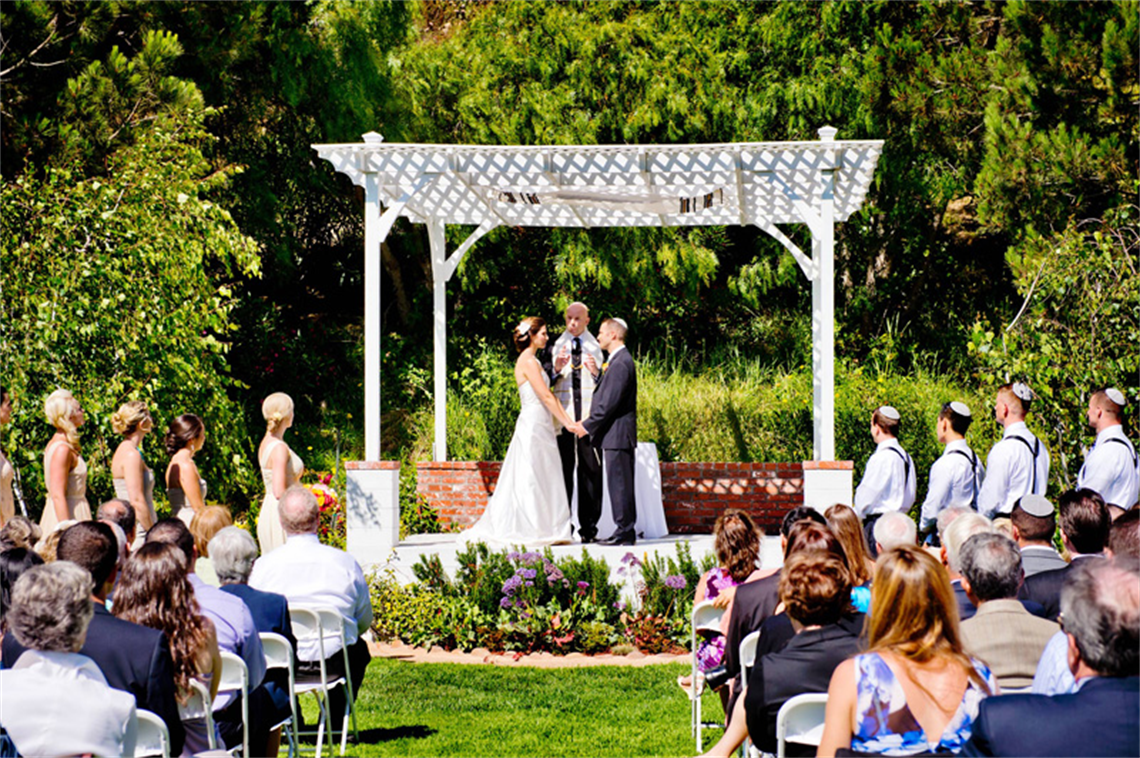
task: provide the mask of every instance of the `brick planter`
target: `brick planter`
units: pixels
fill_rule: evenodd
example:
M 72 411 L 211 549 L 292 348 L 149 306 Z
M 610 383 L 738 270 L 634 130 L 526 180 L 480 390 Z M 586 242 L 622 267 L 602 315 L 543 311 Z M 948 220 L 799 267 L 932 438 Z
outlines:
M 775 534 L 786 511 L 803 503 L 803 463 L 725 463 L 682 462 L 660 464 L 663 504 L 670 533 L 711 533 L 716 518 L 725 508 L 734 507 L 748 511 L 766 533 Z M 435 507 L 444 523 L 464 527 L 473 524 L 482 513 L 498 478 L 501 462 L 421 462 L 417 464 L 417 491 Z

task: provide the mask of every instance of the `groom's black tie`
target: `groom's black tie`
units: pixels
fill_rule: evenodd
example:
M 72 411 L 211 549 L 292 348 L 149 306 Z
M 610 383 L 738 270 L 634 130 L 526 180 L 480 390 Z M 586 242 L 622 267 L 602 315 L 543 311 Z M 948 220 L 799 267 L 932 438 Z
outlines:
M 581 420 L 582 412 L 581 383 L 581 372 L 582 362 L 581 341 L 579 337 L 574 337 L 572 344 L 572 389 L 575 415 L 573 421 Z

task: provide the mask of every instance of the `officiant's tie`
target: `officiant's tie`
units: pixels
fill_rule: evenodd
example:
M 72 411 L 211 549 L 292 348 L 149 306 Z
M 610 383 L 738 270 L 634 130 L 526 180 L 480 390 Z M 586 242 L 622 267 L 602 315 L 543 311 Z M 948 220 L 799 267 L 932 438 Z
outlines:
M 572 344 L 572 389 L 574 408 L 575 413 L 574 418 L 575 422 L 582 419 L 581 377 L 582 361 L 581 341 L 579 337 L 574 337 Z

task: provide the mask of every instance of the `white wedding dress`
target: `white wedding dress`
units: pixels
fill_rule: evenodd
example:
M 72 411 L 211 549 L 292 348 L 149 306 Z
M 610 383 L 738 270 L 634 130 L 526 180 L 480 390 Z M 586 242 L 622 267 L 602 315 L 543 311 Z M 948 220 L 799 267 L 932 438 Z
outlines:
M 528 381 L 518 387 L 521 407 L 512 438 L 494 491 L 483 514 L 474 526 L 460 535 L 459 543 L 473 544 L 481 541 L 493 547 L 530 546 L 569 543 L 572 537 L 569 506 L 563 481 L 560 456 L 557 445 L 553 418 Z

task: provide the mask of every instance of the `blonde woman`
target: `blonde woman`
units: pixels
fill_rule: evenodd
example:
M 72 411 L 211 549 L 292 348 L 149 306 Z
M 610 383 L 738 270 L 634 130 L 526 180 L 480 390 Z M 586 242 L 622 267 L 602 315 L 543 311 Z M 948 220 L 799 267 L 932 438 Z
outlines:
M 278 516 L 278 501 L 288 487 L 298 484 L 304 469 L 302 460 L 283 440 L 284 433 L 292 426 L 294 418 L 294 407 L 292 399 L 286 393 L 273 393 L 263 401 L 262 412 L 267 424 L 267 431 L 259 446 L 258 459 L 266 490 L 257 523 L 258 541 L 263 555 L 284 544 L 285 535 Z
M 15 505 L 12 485 L 14 477 L 14 468 L 0 448 L 0 529 L 15 516 Z M 11 418 L 11 398 L 6 388 L 0 387 L 0 426 L 8 424 Z
M 71 520 L 90 520 L 92 516 L 90 507 L 86 500 L 87 466 L 80 452 L 78 428 L 85 422 L 85 415 L 79 403 L 69 391 L 61 389 L 52 393 L 45 401 L 45 415 L 47 420 L 56 430 L 44 451 L 44 466 L 47 497 L 40 525 L 45 535 L 50 534 L 60 522 Z
M 153 420 L 144 401 L 131 401 L 122 405 L 111 417 L 112 430 L 124 437 L 113 455 L 111 467 L 115 496 L 131 504 L 136 516 L 136 534 L 128 536 L 137 541 L 142 539 L 157 519 L 153 504 L 154 472 L 147 464 L 141 450 L 142 441 L 153 429 Z
M 165 475 L 167 494 L 173 514 L 189 527 L 195 515 L 204 509 L 207 490 L 206 482 L 201 477 L 193 456 L 204 446 L 206 435 L 203 421 L 196 414 L 184 414 L 171 421 L 164 441 L 167 453 L 172 456 Z
M 228 508 L 218 505 L 209 505 L 195 515 L 189 528 L 193 538 L 198 557 L 195 562 L 195 572 L 201 580 L 215 587 L 220 587 L 220 582 L 209 554 L 208 543 L 220 530 L 233 524 L 232 517 Z

